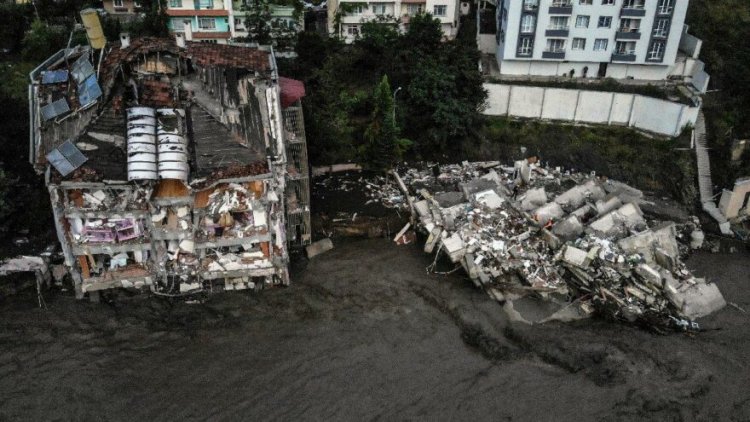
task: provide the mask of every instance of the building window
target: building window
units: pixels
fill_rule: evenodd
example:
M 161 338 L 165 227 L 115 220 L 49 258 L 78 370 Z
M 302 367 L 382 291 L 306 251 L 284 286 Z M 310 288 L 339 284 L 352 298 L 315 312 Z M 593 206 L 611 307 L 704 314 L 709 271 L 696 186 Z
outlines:
M 524 10 L 530 11 L 538 9 L 539 4 L 539 0 L 524 0 L 523 6 Z
M 594 47 L 594 51 L 606 51 L 608 46 L 608 39 L 595 39 Z
M 673 0 L 659 0 L 657 7 L 657 13 L 662 14 L 671 14 L 673 9 Z
M 377 15 L 385 15 L 386 13 L 386 5 L 384 4 L 373 4 L 372 7 L 373 13 Z
M 118 8 L 122 8 L 123 6 L 123 0 L 114 0 L 114 7 Z
M 574 38 L 572 44 L 572 50 L 585 50 L 586 39 L 584 38 Z
M 171 21 L 173 31 L 184 31 L 184 29 L 185 21 L 181 19 L 176 19 Z
M 521 32 L 524 33 L 530 33 L 534 32 L 535 26 L 535 17 L 536 16 L 527 14 L 522 17 L 521 26 Z
M 653 35 L 656 37 L 667 37 L 669 30 L 669 19 L 665 19 L 657 19 L 656 24 L 654 28 Z
M 196 9 L 212 9 L 213 7 L 213 0 L 198 0 L 196 3 Z
M 623 4 L 623 8 L 632 9 L 640 9 L 644 8 L 645 4 L 644 0 L 625 0 Z
M 600 16 L 598 22 L 598 27 L 601 28 L 609 28 L 611 27 L 612 17 L 608 16 Z
M 182 0 L 170 0 L 169 3 L 169 7 L 174 8 L 181 8 L 182 6 Z
M 621 19 L 621 22 L 619 32 L 632 32 L 636 33 L 639 32 L 640 24 L 640 19 Z
M 407 4 L 407 14 L 411 16 L 413 16 L 421 13 L 424 11 L 423 6 L 422 4 Z
M 563 30 L 568 29 L 568 17 L 553 16 L 550 19 L 549 29 L 556 30 Z
M 236 28 L 240 28 L 243 27 L 243 22 L 241 18 L 234 17 L 234 24 Z
M 615 50 L 615 54 L 626 55 L 634 55 L 635 51 L 636 43 L 634 42 L 626 42 L 620 41 L 616 43 Z
M 359 36 L 360 32 L 360 26 L 358 25 L 348 25 L 347 28 L 347 35 L 357 37 L 355 36 Z
M 590 17 L 586 15 L 580 15 L 576 17 L 576 27 L 579 28 L 588 28 L 590 20 Z
M 434 5 L 433 14 L 435 16 L 446 16 L 447 12 L 447 6 L 445 5 Z
M 547 46 L 546 51 L 551 52 L 564 52 L 565 48 L 565 44 L 566 40 L 562 39 L 548 39 L 547 42 Z
M 602 0 L 602 5 L 615 5 L 615 0 Z
M 582 5 L 591 5 L 593 4 L 593 0 L 579 0 L 579 4 Z
M 656 41 L 652 43 L 652 44 L 648 54 L 648 60 L 659 61 L 663 60 L 665 47 L 665 43 L 662 41 Z
M 216 23 L 214 18 L 198 18 L 198 27 L 201 29 L 211 30 L 215 30 L 216 28 Z
M 520 41 L 518 51 L 518 55 L 523 55 L 527 56 L 532 54 L 533 44 L 533 38 L 528 37 L 524 37 L 520 39 Z
M 367 4 L 363 4 L 359 3 L 361 4 L 353 4 L 352 6 L 351 13 L 356 15 L 364 13 L 367 9 Z

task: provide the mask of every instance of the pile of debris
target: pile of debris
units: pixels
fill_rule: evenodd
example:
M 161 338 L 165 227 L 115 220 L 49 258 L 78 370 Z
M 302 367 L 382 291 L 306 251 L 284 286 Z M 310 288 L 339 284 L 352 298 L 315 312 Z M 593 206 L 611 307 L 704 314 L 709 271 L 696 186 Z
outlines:
M 658 329 L 669 327 L 696 328 L 694 321 L 723 307 L 725 302 L 717 286 L 692 275 L 681 260 L 693 248 L 699 248 L 704 235 L 695 219 L 683 223 L 648 221 L 638 205 L 645 202 L 643 193 L 623 183 L 596 176 L 542 167 L 532 157 L 505 168 L 498 162 L 464 163 L 460 165 L 430 166 L 423 170 L 411 169 L 393 175 L 404 192 L 414 226 L 427 237 L 424 252 L 436 254 L 435 263 L 427 268 L 433 272 L 439 256 L 445 256 L 459 268 L 463 268 L 476 285 L 501 302 L 512 301 L 531 294 L 562 303 L 569 313 L 572 307 L 579 316 L 597 314 Z M 396 238 L 397 243 L 408 243 L 399 238 L 410 231 L 402 230 Z

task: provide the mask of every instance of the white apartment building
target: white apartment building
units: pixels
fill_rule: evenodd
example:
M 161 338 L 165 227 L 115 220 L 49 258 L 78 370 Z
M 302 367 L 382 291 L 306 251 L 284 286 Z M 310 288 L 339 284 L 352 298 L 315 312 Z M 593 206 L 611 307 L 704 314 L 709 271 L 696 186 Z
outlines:
M 340 34 L 347 42 L 351 42 L 360 35 L 363 23 L 380 17 L 396 18 L 400 21 L 399 30 L 404 31 L 408 30 L 409 21 L 414 16 L 421 13 L 429 13 L 441 22 L 441 28 L 446 39 L 453 39 L 458 32 L 460 10 L 468 8 L 468 2 L 464 1 L 459 7 L 459 0 L 412 0 L 372 1 L 328 0 L 328 28 L 331 35 Z M 337 14 L 341 14 L 340 23 L 336 18 Z M 347 7 L 342 7 L 342 4 L 347 4 Z
M 497 0 L 497 59 L 501 75 L 567 76 L 580 77 L 609 77 L 617 79 L 663 80 L 667 78 L 675 67 L 689 0 Z

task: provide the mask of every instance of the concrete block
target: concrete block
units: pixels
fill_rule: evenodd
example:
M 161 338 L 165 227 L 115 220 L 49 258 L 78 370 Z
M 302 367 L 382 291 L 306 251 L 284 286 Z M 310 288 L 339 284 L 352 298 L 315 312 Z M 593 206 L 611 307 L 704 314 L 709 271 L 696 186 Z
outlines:
M 334 246 L 330 238 L 327 238 L 320 240 L 309 245 L 305 248 L 308 258 L 311 258 L 318 255 L 333 249 Z
M 570 246 L 566 246 L 563 254 L 562 259 L 564 262 L 578 267 L 585 268 L 589 265 L 588 257 L 588 253 L 586 251 Z
M 564 241 L 569 241 L 578 238 L 583 232 L 583 226 L 577 216 L 572 215 L 555 224 L 552 229 L 552 233 Z
M 683 304 L 682 309 L 683 316 L 689 319 L 701 318 L 721 309 L 726 306 L 726 302 L 716 284 L 698 283 L 678 292 L 677 296 Z
M 540 188 L 530 189 L 529 188 L 521 199 L 521 208 L 525 211 L 530 211 L 543 205 L 547 203 L 548 199 L 545 189 L 542 187 Z
M 534 212 L 535 217 L 540 224 L 545 225 L 548 221 L 553 220 L 559 220 L 566 214 L 562 208 L 558 203 L 554 202 L 550 202 L 538 208 Z

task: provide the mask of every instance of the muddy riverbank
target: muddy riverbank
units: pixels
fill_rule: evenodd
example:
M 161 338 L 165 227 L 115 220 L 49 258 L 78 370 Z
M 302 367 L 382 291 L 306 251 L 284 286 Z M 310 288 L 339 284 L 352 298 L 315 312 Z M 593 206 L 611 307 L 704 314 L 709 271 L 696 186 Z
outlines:
M 334 250 L 296 267 L 292 287 L 255 293 L 233 293 L 209 296 L 203 304 L 170 303 L 150 296 L 122 297 L 115 303 L 94 305 L 60 294 L 47 296 L 49 310 L 37 310 L 34 294 L 11 297 L 0 304 L 0 419 L 21 420 L 78 419 L 136 420 L 140 419 L 295 420 L 420 419 L 441 420 L 747 420 L 750 416 L 748 315 L 729 307 L 700 322 L 708 330 L 697 335 L 658 336 L 632 327 L 597 320 L 530 327 L 508 322 L 498 304 L 459 275 L 441 276 L 425 274 L 430 258 L 414 245 L 398 247 L 383 239 L 338 242 Z M 727 300 L 750 310 L 749 279 L 750 255 L 741 252 L 733 254 L 697 254 L 688 261 L 693 270 L 718 282 Z

